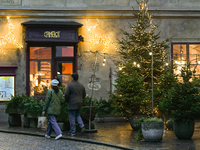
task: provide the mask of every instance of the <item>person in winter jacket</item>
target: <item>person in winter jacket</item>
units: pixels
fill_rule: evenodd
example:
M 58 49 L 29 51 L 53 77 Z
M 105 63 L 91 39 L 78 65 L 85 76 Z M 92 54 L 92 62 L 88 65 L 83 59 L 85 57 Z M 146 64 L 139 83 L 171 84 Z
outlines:
M 46 95 L 45 102 L 44 107 L 43 105 L 43 110 L 42 115 L 45 115 L 45 111 L 48 115 L 48 123 L 45 137 L 48 138 L 50 138 L 51 132 L 53 128 L 56 133 L 56 140 L 62 137 L 62 132 L 57 123 L 57 117 L 60 113 L 61 107 L 61 103 L 65 102 L 64 101 L 64 98 L 63 93 L 58 87 L 59 81 L 55 79 L 54 78 L 51 82 L 51 86 L 52 88 L 48 90 Z
M 80 110 L 82 106 L 83 100 L 85 98 L 86 94 L 85 87 L 79 82 L 78 81 L 78 74 L 74 73 L 70 76 L 72 76 L 72 82 L 70 82 L 67 86 L 66 90 L 65 91 L 65 99 L 68 103 L 68 111 L 70 126 L 70 131 L 68 135 L 73 136 L 74 136 L 76 131 L 76 126 L 75 121 L 76 119 L 78 123 L 82 133 L 86 131 L 85 130 L 84 124 L 80 115 Z

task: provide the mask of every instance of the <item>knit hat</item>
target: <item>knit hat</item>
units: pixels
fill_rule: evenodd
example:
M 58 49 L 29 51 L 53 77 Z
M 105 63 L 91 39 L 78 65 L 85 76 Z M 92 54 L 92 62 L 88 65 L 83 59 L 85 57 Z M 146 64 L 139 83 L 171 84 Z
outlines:
M 59 81 L 55 79 L 54 78 L 51 82 L 52 87 L 53 86 L 57 86 L 59 83 Z

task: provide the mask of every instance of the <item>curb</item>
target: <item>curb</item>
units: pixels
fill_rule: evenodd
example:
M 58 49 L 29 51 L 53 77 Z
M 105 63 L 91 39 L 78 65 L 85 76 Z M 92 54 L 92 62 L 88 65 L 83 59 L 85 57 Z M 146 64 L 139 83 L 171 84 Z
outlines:
M 93 140 L 89 139 L 87 140 L 82 138 L 74 137 L 69 137 L 63 136 L 62 139 L 75 141 L 80 142 L 90 143 L 93 144 L 102 145 L 110 147 L 115 148 L 126 150 L 149 150 L 147 149 L 141 148 L 129 146 L 124 146 L 126 145 L 120 146 L 119 145 L 112 143 L 99 141 L 97 140 Z M 0 129 L 0 132 L 8 133 L 19 134 L 34 136 L 44 137 L 44 134 L 39 134 L 27 132 L 16 131 L 6 130 L 4 129 Z M 55 136 L 51 136 L 54 138 L 55 138 Z

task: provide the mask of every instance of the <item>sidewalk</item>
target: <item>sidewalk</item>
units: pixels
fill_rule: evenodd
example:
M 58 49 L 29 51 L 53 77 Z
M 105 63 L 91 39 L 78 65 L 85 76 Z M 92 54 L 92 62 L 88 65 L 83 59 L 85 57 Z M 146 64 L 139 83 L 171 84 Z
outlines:
M 176 138 L 173 131 L 166 131 L 166 132 L 163 136 L 163 140 L 160 142 L 150 143 L 152 142 L 139 141 L 135 141 L 134 138 L 136 137 L 137 131 L 133 131 L 128 121 L 117 119 L 114 120 L 110 118 L 107 118 L 104 123 L 97 123 L 97 121 L 92 121 L 95 125 L 95 129 L 97 130 L 97 133 L 86 133 L 82 134 L 78 131 L 74 137 L 72 137 L 67 135 L 69 131 L 63 131 L 63 139 L 92 143 L 105 145 L 118 148 L 130 150 L 130 149 L 137 150 L 200 150 L 200 126 L 198 122 L 195 127 L 195 131 L 193 136 L 191 140 L 180 140 Z M 24 134 L 36 136 L 44 136 L 46 130 L 33 128 L 13 127 L 9 127 L 7 122 L 0 122 L 0 132 L 15 133 L 20 134 Z M 55 134 L 53 132 L 52 137 L 55 137 Z

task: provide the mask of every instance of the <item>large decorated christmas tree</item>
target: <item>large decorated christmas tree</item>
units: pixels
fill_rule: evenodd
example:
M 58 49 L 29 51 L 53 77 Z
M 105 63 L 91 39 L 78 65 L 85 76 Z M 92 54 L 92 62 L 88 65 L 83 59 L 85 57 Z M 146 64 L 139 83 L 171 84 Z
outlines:
M 119 70 L 116 73 L 117 78 L 115 85 L 116 89 L 113 94 L 114 94 L 114 100 L 116 111 L 123 115 L 129 112 L 131 114 L 135 113 L 135 110 L 137 110 L 135 103 L 140 104 L 139 110 L 144 112 L 143 106 L 146 106 L 151 109 L 149 104 L 151 103 L 152 91 L 152 78 L 154 85 L 158 84 L 160 76 L 164 73 L 165 67 L 169 67 L 167 61 L 167 56 L 166 51 L 169 47 L 169 39 L 161 41 L 159 36 L 160 32 L 155 31 L 158 27 L 159 24 L 153 25 L 152 15 L 148 11 L 147 4 L 148 0 L 136 0 L 139 6 L 139 11 L 134 14 L 134 23 L 129 25 L 132 30 L 132 33 L 122 30 L 125 37 L 119 40 L 120 48 L 118 52 L 121 58 L 116 64 Z M 137 83 L 142 80 L 141 84 Z

